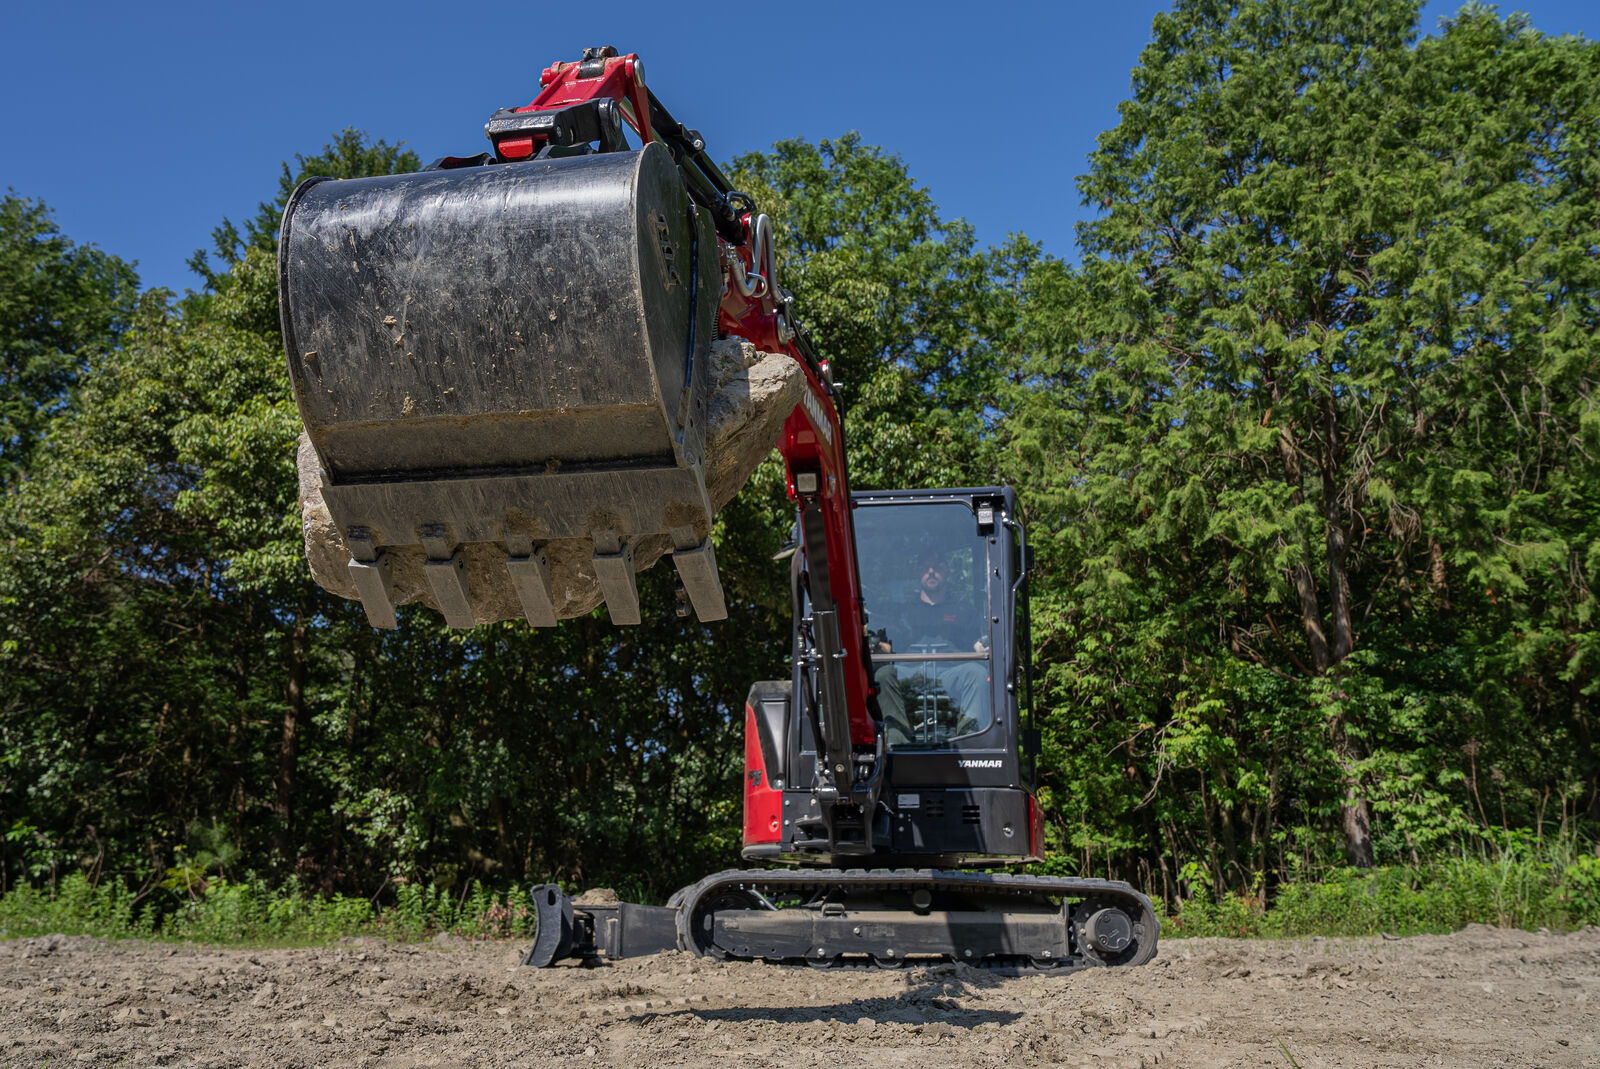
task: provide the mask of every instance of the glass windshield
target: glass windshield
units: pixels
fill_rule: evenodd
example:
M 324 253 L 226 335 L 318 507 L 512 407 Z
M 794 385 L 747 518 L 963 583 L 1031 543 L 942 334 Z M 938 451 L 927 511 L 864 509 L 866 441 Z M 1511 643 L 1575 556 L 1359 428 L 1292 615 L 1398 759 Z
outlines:
M 875 665 L 875 678 L 890 747 L 937 745 L 985 729 L 991 721 L 986 545 L 970 509 L 958 503 L 941 504 L 873 505 L 857 509 L 854 515 L 863 591 L 869 616 L 868 629 Z

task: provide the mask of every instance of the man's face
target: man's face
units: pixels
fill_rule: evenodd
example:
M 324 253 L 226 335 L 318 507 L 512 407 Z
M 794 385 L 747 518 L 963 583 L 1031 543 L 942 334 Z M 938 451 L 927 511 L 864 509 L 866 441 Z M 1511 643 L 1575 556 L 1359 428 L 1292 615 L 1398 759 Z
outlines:
M 919 566 L 921 570 L 920 581 L 922 589 L 932 595 L 941 590 L 945 581 L 945 569 L 942 563 L 932 560 L 922 562 Z

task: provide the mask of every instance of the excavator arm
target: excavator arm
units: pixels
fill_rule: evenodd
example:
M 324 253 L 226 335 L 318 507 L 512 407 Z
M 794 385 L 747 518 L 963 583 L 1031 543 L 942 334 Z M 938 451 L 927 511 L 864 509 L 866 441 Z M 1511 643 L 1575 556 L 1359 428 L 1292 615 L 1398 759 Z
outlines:
M 281 303 L 289 369 L 308 438 L 300 467 L 327 520 L 307 527 L 331 551 L 333 587 L 358 596 L 374 626 L 396 627 L 398 604 L 418 598 L 436 606 L 454 628 L 517 615 L 540 627 L 604 603 L 616 624 L 642 619 L 635 572 L 670 555 L 687 599 L 702 621 L 727 616 L 710 531 L 714 513 L 777 439 L 797 509 L 809 611 L 803 623 L 816 734 L 825 757 L 817 769 L 824 826 L 846 851 L 871 852 L 870 819 L 884 762 L 878 723 L 869 710 L 870 668 L 852 526 L 844 436 L 828 368 L 813 352 L 777 276 L 772 223 L 708 158 L 703 138 L 674 119 L 646 85 L 639 56 L 605 48 L 545 69 L 534 102 L 494 112 L 485 127 L 493 152 L 441 159 L 422 173 L 340 181 L 308 179 L 289 198 L 280 243 Z M 761 353 L 787 387 L 760 395 L 712 359 L 742 340 L 735 363 Z M 717 414 L 730 418 L 758 447 L 727 470 Z

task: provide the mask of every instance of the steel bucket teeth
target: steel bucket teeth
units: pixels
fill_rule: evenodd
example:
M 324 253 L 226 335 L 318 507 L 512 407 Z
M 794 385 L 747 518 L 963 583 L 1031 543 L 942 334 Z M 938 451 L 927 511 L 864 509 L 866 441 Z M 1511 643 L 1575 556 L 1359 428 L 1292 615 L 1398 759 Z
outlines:
M 722 281 L 711 222 L 693 208 L 667 151 L 651 143 L 644 150 L 340 181 L 311 179 L 296 189 L 285 212 L 280 243 L 280 293 L 289 372 L 306 432 L 322 506 L 350 555 L 340 592 L 359 596 L 373 625 L 395 627 L 397 605 L 411 591 L 439 608 L 453 628 L 505 617 L 508 598 L 531 625 L 548 626 L 579 610 L 570 590 L 575 573 L 596 584 L 615 623 L 637 623 L 641 616 L 635 570 L 671 552 L 691 603 L 702 620 L 727 616 L 709 537 L 714 508 L 706 487 L 706 422 L 713 381 L 708 365 Z

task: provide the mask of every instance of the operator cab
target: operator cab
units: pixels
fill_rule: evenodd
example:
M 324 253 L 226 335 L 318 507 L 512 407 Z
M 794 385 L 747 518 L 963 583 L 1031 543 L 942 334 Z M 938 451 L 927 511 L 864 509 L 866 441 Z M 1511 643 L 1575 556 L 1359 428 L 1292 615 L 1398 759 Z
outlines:
M 1031 723 L 1026 540 L 1015 495 L 1008 486 L 940 490 L 858 492 L 852 495 L 856 557 L 867 620 L 862 640 L 875 693 L 874 711 L 886 749 L 883 781 L 873 817 L 873 864 L 941 865 L 1016 864 L 1035 859 L 1042 848 L 1034 799 L 1036 736 Z M 794 667 L 790 681 L 756 684 L 747 707 L 745 857 L 750 860 L 861 865 L 860 855 L 836 854 L 820 842 L 816 821 L 818 663 L 805 622 L 811 616 L 801 556 L 796 553 Z
M 888 746 L 893 750 L 947 747 L 956 740 L 979 734 L 993 725 L 995 701 L 990 689 L 992 640 L 988 582 L 988 543 L 966 501 L 901 502 L 891 501 L 865 503 L 858 496 L 854 518 L 863 596 L 869 608 L 868 643 L 874 666 L 873 678 Z

